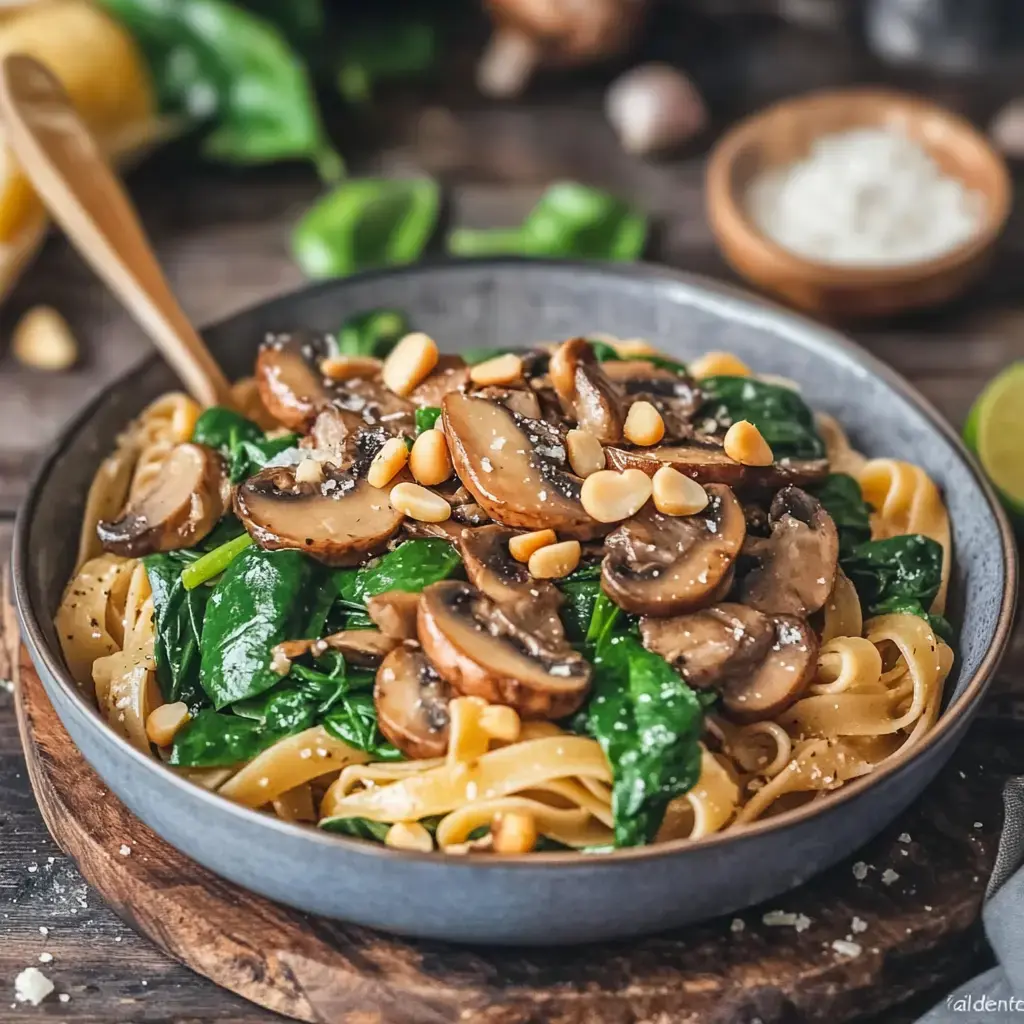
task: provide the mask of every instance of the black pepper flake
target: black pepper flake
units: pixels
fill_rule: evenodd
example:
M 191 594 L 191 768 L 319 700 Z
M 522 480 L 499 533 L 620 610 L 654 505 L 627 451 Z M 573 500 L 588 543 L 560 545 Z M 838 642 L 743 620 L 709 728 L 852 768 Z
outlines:
M 312 538 L 306 538 L 304 543 L 308 546 L 312 546 L 314 542 Z

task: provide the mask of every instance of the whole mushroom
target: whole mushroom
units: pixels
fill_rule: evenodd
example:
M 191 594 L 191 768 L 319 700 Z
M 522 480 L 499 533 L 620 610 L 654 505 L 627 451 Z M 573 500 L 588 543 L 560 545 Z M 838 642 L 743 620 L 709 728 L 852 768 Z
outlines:
M 707 112 L 700 94 L 690 78 L 681 71 L 665 63 L 648 63 L 625 72 L 609 87 L 605 102 L 606 114 L 625 150 L 630 153 L 645 154 L 666 150 L 681 145 L 701 132 L 707 124 Z

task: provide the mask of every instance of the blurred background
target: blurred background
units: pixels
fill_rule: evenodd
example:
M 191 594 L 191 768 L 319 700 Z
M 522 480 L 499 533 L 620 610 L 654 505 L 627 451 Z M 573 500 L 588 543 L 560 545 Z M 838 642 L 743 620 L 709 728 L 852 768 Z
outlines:
M 1014 0 L 382 0 L 96 0 L 14 0 L 0 10 L 0 54 L 24 49 L 51 66 L 120 168 L 183 306 L 199 325 L 322 276 L 452 252 L 470 256 L 496 252 L 651 260 L 734 281 L 706 213 L 705 174 L 709 153 L 731 124 L 782 99 L 846 85 L 879 83 L 924 96 L 974 122 L 1010 160 L 1024 153 L 1024 85 L 1018 69 L 1024 41 L 1024 7 Z M 9 154 L 0 168 L 0 516 L 13 514 L 36 456 L 64 422 L 105 383 L 148 350 L 148 343 L 48 221 Z M 994 259 L 966 296 L 930 295 L 934 309 L 849 324 L 850 332 L 914 379 L 954 422 L 961 422 L 985 379 L 1019 356 L 1024 340 L 1018 297 L 1024 238 L 1012 217 Z M 553 196 L 546 189 L 558 182 L 584 186 Z M 629 233 L 638 216 L 647 229 Z

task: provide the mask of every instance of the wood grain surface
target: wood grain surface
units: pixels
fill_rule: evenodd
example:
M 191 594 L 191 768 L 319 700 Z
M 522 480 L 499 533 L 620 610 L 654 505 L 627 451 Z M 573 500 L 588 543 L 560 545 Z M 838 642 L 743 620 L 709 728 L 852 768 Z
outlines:
M 615 190 L 650 211 L 658 227 L 652 257 L 689 271 L 730 278 L 703 217 L 704 156 L 713 131 L 676 159 L 647 163 L 622 154 L 600 112 L 600 94 L 587 81 L 536 90 L 523 102 L 495 106 L 443 88 L 424 94 L 395 94 L 370 124 L 342 125 L 337 134 L 355 172 L 436 173 L 447 187 L 452 224 L 488 226 L 516 223 L 552 179 L 577 178 Z M 819 999 L 836 1006 L 836 957 L 820 945 L 845 936 L 851 899 L 864 901 L 872 920 L 907 921 L 874 926 L 863 937 L 867 952 L 840 976 L 856 995 L 852 1005 L 868 1020 L 877 1007 L 912 1000 L 875 1016 L 876 1024 L 904 1024 L 988 961 L 973 920 L 998 818 L 998 780 L 1005 772 L 1022 770 L 1019 738 L 1008 724 L 989 721 L 976 726 L 952 770 L 945 782 L 961 795 L 946 803 L 931 792 L 907 830 L 915 843 L 901 845 L 893 831 L 869 858 L 902 873 L 900 883 L 882 887 L 877 870 L 855 887 L 848 866 L 831 875 L 840 896 L 805 894 L 780 901 L 778 908 L 806 913 L 815 923 L 803 933 L 765 927 L 749 914 L 746 938 L 778 964 L 796 957 L 817 965 L 809 1002 L 778 1009 L 788 1024 L 809 1020 Z M 244 1024 L 281 1019 L 216 986 L 165 954 L 121 921 L 50 838 L 33 800 L 17 737 L 12 694 L 0 687 L 0 1021 L 9 1024 L 50 1019 L 76 1024 L 188 1024 L 204 1021 Z M 6 559 L 12 517 L 37 458 L 65 420 L 147 349 L 139 333 L 64 242 L 54 236 L 0 313 L 0 566 Z M 304 283 L 287 250 L 289 228 L 318 190 L 313 174 L 298 166 L 239 172 L 200 167 L 176 149 L 152 160 L 131 178 L 131 189 L 173 285 L 195 322 L 206 322 Z M 986 380 L 1012 360 L 1024 358 L 1024 213 L 1013 216 L 990 275 L 967 298 L 939 310 L 869 327 L 853 326 L 850 333 L 907 377 L 957 426 Z M 998 79 L 935 80 L 880 69 L 842 41 L 763 26 L 727 51 L 698 38 L 688 42 L 687 67 L 696 74 L 716 114 L 716 128 L 779 97 L 851 81 L 880 81 L 921 90 L 983 124 L 1010 87 Z M 54 305 L 68 317 L 83 347 L 81 364 L 67 374 L 42 374 L 19 367 L 5 347 L 12 326 L 22 311 L 40 302 Z M 735 936 L 720 923 L 701 930 L 704 955 L 654 942 L 649 955 L 652 967 L 689 965 L 697 992 L 734 967 Z M 1018 629 L 987 709 L 992 716 L 1016 714 L 1024 660 L 1024 631 Z M 39 965 L 71 999 L 34 1008 L 13 1004 L 13 977 L 30 963 Z M 619 972 L 607 986 L 616 1024 L 637 1020 L 621 1000 L 632 979 Z M 555 980 L 564 1001 L 593 971 L 579 951 L 570 957 L 575 973 Z M 934 911 L 950 884 L 960 895 L 937 944 Z M 510 991 L 536 968 L 524 960 L 495 974 Z M 493 969 L 476 954 L 465 954 L 458 970 L 478 974 Z M 653 1014 L 674 989 L 668 980 L 647 1007 Z M 979 881 L 963 867 L 968 853 L 976 859 Z M 810 942 L 818 943 L 820 960 L 809 957 Z M 975 804 L 985 816 L 962 815 Z M 537 1024 L 549 1019 L 535 1006 Z M 0 680 L 12 678 L 0 662 Z

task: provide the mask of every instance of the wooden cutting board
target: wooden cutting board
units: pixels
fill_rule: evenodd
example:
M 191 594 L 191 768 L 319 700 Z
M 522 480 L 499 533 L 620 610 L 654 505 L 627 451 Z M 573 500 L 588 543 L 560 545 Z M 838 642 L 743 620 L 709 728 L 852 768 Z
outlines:
M 48 828 L 88 881 L 121 917 L 170 955 L 242 997 L 298 1020 L 355 1024 L 754 1024 L 837 1023 L 883 1011 L 919 993 L 950 983 L 970 968 L 981 943 L 977 917 L 1002 822 L 1001 781 L 1024 768 L 1019 727 L 984 720 L 975 726 L 951 765 L 913 810 L 854 857 L 800 889 L 736 917 L 640 940 L 560 950 L 484 949 L 405 940 L 291 911 L 221 880 L 179 853 L 131 815 L 83 760 L 57 717 L 7 614 L 5 628 L 16 671 L 19 724 L 32 785 Z M 771 911 L 785 911 L 800 925 L 768 925 Z M 848 938 L 860 946 L 860 955 L 848 956 L 831 946 Z

